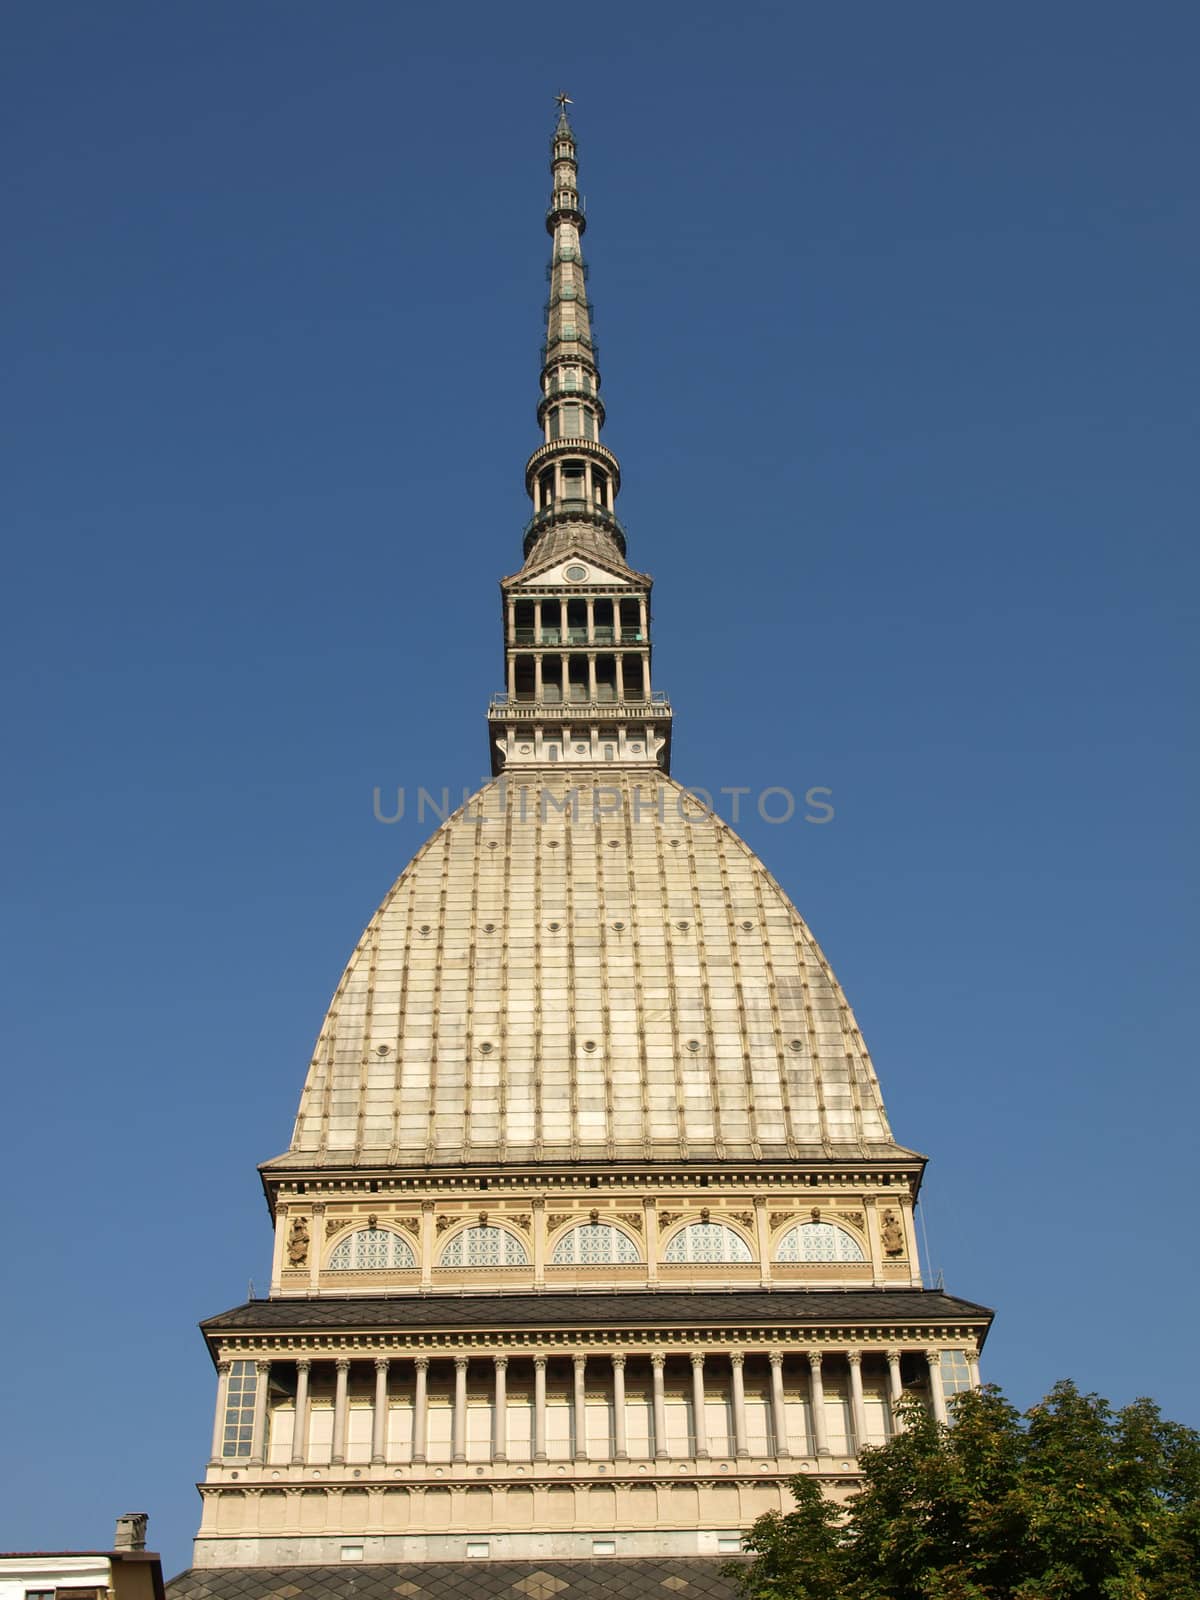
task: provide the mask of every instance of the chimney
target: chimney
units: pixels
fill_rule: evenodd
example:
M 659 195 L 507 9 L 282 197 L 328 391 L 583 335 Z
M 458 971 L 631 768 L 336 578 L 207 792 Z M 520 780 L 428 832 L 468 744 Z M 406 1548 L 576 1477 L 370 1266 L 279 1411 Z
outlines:
M 117 1518 L 114 1545 L 114 1551 L 140 1552 L 146 1550 L 146 1539 L 148 1520 L 148 1514 L 143 1512 L 124 1514 Z

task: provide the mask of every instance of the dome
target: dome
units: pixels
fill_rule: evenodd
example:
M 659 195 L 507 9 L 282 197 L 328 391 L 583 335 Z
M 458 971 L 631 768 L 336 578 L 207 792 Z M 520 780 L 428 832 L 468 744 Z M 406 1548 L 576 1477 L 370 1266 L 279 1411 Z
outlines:
M 851 1010 L 814 937 L 774 879 L 734 832 L 662 773 L 614 772 L 494 780 L 436 831 L 397 880 L 357 944 L 329 1007 L 307 1076 L 291 1148 L 269 1168 L 364 1167 L 880 1157 L 900 1153 L 892 1139 L 874 1069 Z

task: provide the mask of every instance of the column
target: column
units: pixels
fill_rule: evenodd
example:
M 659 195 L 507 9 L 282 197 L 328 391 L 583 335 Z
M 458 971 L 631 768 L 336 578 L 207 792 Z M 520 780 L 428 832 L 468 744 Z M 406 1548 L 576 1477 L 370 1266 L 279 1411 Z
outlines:
M 733 1352 L 730 1356 L 732 1379 L 732 1394 L 735 1436 L 735 1455 L 740 1458 L 749 1456 L 744 1384 L 744 1355 L 740 1352 Z
M 825 1412 L 822 1370 L 822 1357 L 820 1351 L 811 1351 L 807 1353 L 810 1367 L 810 1400 L 814 1447 L 819 1456 L 829 1455 L 829 1446 Z
M 434 1203 L 426 1200 L 421 1207 L 421 1286 L 428 1288 L 432 1282 L 432 1268 L 435 1250 L 434 1215 Z
M 219 1465 L 224 1455 L 224 1430 L 227 1405 L 228 1385 L 231 1363 L 225 1359 L 218 1363 L 218 1385 L 210 1465 Z
M 427 1442 L 428 1393 L 427 1391 L 428 1358 L 424 1356 L 417 1356 L 414 1361 L 415 1371 L 415 1383 L 412 1452 L 413 1464 L 422 1464 L 426 1462 Z
M 569 702 L 571 697 L 570 668 L 570 656 L 564 653 L 560 656 L 562 680 L 562 702 L 565 704 Z M 565 631 L 562 638 L 566 639 Z M 564 607 L 564 620 L 565 618 L 565 605 Z
M 309 1420 L 309 1383 L 311 1362 L 307 1358 L 296 1361 L 297 1379 L 291 1460 L 292 1464 L 303 1465 L 307 1459 Z
M 966 1353 L 970 1381 L 972 1389 L 978 1389 L 981 1384 L 978 1349 L 968 1349 Z
M 568 615 L 567 600 L 563 597 L 559 603 L 559 633 L 560 643 L 565 645 L 568 641 L 567 622 Z
M 321 1260 L 325 1243 L 325 1205 L 319 1202 L 312 1205 L 309 1250 L 309 1291 L 316 1293 L 319 1289 Z
M 540 646 L 542 642 L 542 603 L 540 598 L 535 598 L 533 602 L 534 612 L 534 628 L 535 642 Z
M 653 1395 L 654 1451 L 655 1459 L 667 1459 L 664 1377 L 665 1354 L 656 1352 L 651 1355 Z
M 754 1198 L 754 1211 L 756 1235 L 758 1245 L 761 1282 L 766 1285 L 772 1281 L 770 1231 L 766 1197 L 761 1195 Z
M 547 1238 L 545 1220 L 545 1199 L 537 1198 L 532 1201 L 532 1220 L 534 1283 L 535 1288 L 543 1287 L 545 1280 L 546 1246 Z
M 587 640 L 590 645 L 595 642 L 595 626 L 594 599 L 591 595 L 586 600 L 586 617 Z M 590 464 L 584 469 L 587 473 L 589 482 L 586 498 L 591 502 L 590 483 Z
M 534 685 L 535 700 L 540 703 L 543 698 L 543 658 L 539 648 L 534 657 L 535 680 Z
M 782 1373 L 783 1356 L 781 1352 L 774 1351 L 769 1353 L 770 1372 L 772 1421 L 775 1438 L 775 1453 L 777 1458 L 785 1459 L 790 1457 Z
M 336 1373 L 331 1462 L 335 1464 L 344 1464 L 345 1457 L 348 1402 L 348 1377 L 350 1362 L 348 1358 L 337 1358 L 336 1363 Z
M 692 1378 L 692 1399 L 694 1442 L 694 1455 L 696 1460 L 707 1459 L 709 1455 L 706 1409 L 706 1399 L 704 1377 L 704 1354 L 699 1352 L 691 1354 Z
M 509 644 L 515 644 L 515 600 L 510 598 L 507 603 L 507 618 L 508 640 Z
M 387 1437 L 389 1358 L 375 1358 L 376 1379 L 372 1418 L 372 1463 L 378 1465 L 386 1462 Z
M 271 1281 L 271 1295 L 277 1294 L 280 1287 L 286 1246 L 288 1206 L 283 1203 L 276 1206 L 274 1243 Z
M 590 703 L 595 703 L 597 698 L 596 657 L 595 652 L 589 651 L 587 656 L 588 676 L 588 695 Z
M 639 596 L 639 626 L 641 637 L 641 641 L 644 645 L 648 637 L 647 606 L 645 596 Z
M 846 1353 L 849 1369 L 852 1418 L 855 1438 L 855 1456 L 859 1455 L 867 1441 L 867 1431 L 861 1369 L 861 1352 L 851 1351 Z
M 455 1373 L 452 1432 L 452 1458 L 455 1463 L 462 1463 L 466 1461 L 467 1368 L 469 1358 L 457 1355 L 454 1359 Z
M 494 1392 L 493 1415 L 492 1461 L 502 1463 L 507 1461 L 507 1402 L 506 1379 L 508 1360 L 507 1356 L 495 1356 L 493 1360 L 494 1366 Z
M 265 1462 L 266 1446 L 266 1428 L 268 1389 L 270 1366 L 269 1362 L 258 1360 L 255 1364 L 256 1379 L 250 1462 L 259 1466 Z
M 516 658 L 515 653 L 510 653 L 507 664 L 507 692 L 510 703 L 514 701 L 516 693 L 515 684 L 515 670 Z
M 654 1197 L 646 1197 L 643 1202 L 646 1247 L 647 1279 L 649 1287 L 656 1287 L 658 1280 L 658 1244 L 659 1240 L 656 1201 Z
M 902 1432 L 904 1427 L 903 1419 L 896 1412 L 896 1407 L 903 1394 L 903 1388 L 901 1372 L 901 1358 L 899 1350 L 887 1350 L 886 1355 L 888 1367 L 888 1389 L 892 1420 L 892 1433 Z
M 626 1358 L 624 1354 L 615 1354 L 611 1357 L 613 1390 L 613 1422 L 614 1456 L 616 1460 L 628 1460 L 626 1428 L 625 1401 L 625 1368 Z
M 546 1436 L 546 1373 L 547 1357 L 537 1355 L 534 1360 L 534 1462 L 543 1462 L 547 1461 Z
M 873 1283 L 878 1286 L 884 1283 L 883 1261 L 878 1208 L 878 1197 L 869 1193 L 864 1198 L 866 1228 Z
M 615 656 L 615 690 L 617 701 L 624 703 L 623 655 L 618 651 Z M 614 633 L 619 632 L 619 628 L 614 627 Z M 620 603 L 614 602 L 614 608 Z
M 586 1355 L 573 1356 L 574 1377 L 573 1409 L 574 1423 L 574 1460 L 584 1462 L 587 1458 L 586 1415 Z
M 947 1424 L 948 1418 L 941 1373 L 941 1350 L 931 1349 L 925 1352 L 928 1365 L 930 1396 L 935 1417 L 940 1424 Z

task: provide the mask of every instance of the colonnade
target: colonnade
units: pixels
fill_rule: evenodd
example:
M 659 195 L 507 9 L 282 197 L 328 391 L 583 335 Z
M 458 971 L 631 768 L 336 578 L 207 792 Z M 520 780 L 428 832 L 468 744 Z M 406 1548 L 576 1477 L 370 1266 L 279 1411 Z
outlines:
M 621 596 L 587 596 L 548 597 L 538 596 L 532 599 L 533 615 L 532 644 L 539 645 L 553 643 L 646 643 L 648 634 L 648 613 L 645 595 Z M 583 639 L 572 639 L 569 621 L 569 603 L 580 600 L 586 608 L 586 625 L 580 630 L 584 635 Z M 595 608 L 597 599 L 605 599 L 613 609 L 613 621 L 604 625 L 609 637 L 598 640 Z M 519 645 L 516 618 L 516 598 L 508 600 L 508 644 Z M 636 604 L 638 609 L 637 625 L 622 620 L 621 607 Z M 557 636 L 545 639 L 546 632 Z M 626 631 L 633 637 L 623 638 Z
M 532 1460 L 547 1462 L 547 1354 L 517 1357 L 500 1353 L 473 1358 L 465 1354 L 364 1358 L 374 1360 L 370 1461 L 377 1466 L 386 1463 L 390 1373 L 395 1365 L 412 1367 L 412 1464 L 426 1463 L 429 1449 L 429 1381 L 431 1364 L 452 1363 L 451 1461 L 467 1462 L 468 1363 L 473 1359 L 492 1363 L 490 1461 L 508 1461 L 508 1372 L 510 1360 L 532 1360 Z M 300 1358 L 286 1363 L 256 1360 L 252 1427 L 248 1453 L 239 1456 L 248 1465 L 263 1465 L 266 1461 L 268 1394 L 272 1366 L 295 1365 L 295 1418 L 290 1462 L 306 1464 L 312 1368 L 324 1362 L 334 1368 L 331 1465 L 346 1463 L 351 1359 L 341 1355 L 328 1358 Z M 814 1452 L 819 1458 L 831 1454 L 825 1405 L 825 1363 L 832 1357 L 846 1361 L 851 1413 L 855 1452 L 868 1435 L 862 1372 L 863 1354 L 886 1357 L 888 1400 L 893 1408 L 902 1396 L 901 1349 L 788 1351 L 808 1359 L 808 1395 Z M 726 1364 L 733 1425 L 733 1455 L 741 1459 L 751 1455 L 744 1371 L 747 1351 L 688 1353 L 691 1369 L 691 1458 L 703 1461 L 711 1456 L 706 1413 L 707 1375 L 720 1363 Z M 611 1448 L 602 1459 L 628 1461 L 626 1398 L 626 1352 L 572 1353 L 572 1381 L 568 1396 L 573 1414 L 574 1459 L 582 1463 L 592 1458 L 587 1446 L 586 1389 L 589 1364 L 607 1364 L 612 1396 Z M 785 1351 L 749 1352 L 766 1356 L 769 1364 L 769 1415 L 776 1459 L 790 1459 L 784 1380 Z M 655 1460 L 668 1459 L 665 1380 L 666 1351 L 650 1351 L 652 1452 Z M 230 1361 L 220 1362 L 212 1461 L 214 1467 L 240 1458 L 226 1444 L 226 1415 Z M 929 1401 L 937 1421 L 947 1421 L 940 1348 L 919 1351 L 924 1363 Z M 979 1386 L 975 1351 L 964 1351 L 971 1387 Z

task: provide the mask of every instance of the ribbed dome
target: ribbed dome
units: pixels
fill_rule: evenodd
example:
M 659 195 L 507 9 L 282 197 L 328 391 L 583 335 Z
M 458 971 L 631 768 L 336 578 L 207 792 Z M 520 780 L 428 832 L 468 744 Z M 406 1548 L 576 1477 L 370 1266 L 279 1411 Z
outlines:
M 895 1151 L 871 1061 L 848 1004 L 814 938 L 770 874 L 734 832 L 659 773 L 529 775 L 527 790 L 496 779 L 434 834 L 394 885 L 362 936 L 331 1002 L 307 1077 L 291 1149 L 271 1167 L 360 1166 L 879 1156 Z

